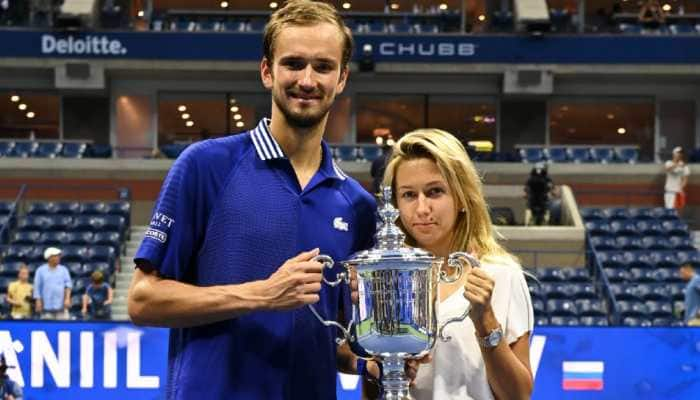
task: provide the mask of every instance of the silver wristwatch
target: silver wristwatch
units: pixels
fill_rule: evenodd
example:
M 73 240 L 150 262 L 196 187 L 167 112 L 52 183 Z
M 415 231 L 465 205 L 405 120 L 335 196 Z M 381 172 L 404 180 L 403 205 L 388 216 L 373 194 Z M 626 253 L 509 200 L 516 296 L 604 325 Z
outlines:
M 478 337 L 479 345 L 483 348 L 493 348 L 497 346 L 501 341 L 503 337 L 503 331 L 500 325 L 491 331 L 487 335 L 482 337 Z

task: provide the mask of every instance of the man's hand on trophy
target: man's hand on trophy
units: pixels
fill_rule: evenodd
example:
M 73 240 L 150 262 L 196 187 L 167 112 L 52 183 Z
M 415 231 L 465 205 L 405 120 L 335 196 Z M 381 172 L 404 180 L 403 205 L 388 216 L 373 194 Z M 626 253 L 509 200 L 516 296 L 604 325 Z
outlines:
M 351 292 L 351 300 L 352 304 L 358 304 L 359 298 L 357 272 L 354 266 L 349 266 L 348 270 L 349 274 L 350 280 L 349 284 Z
M 423 357 L 418 359 L 411 359 L 406 361 L 405 366 L 405 373 L 410 382 L 410 386 L 414 385 L 418 370 L 421 364 L 426 364 L 432 362 L 432 357 L 429 353 Z
M 467 273 L 467 278 L 464 287 L 464 297 L 471 303 L 471 308 L 469 312 L 469 316 L 478 332 L 483 329 L 488 331 L 488 327 L 492 325 L 492 322 L 496 321 L 491 304 L 491 298 L 495 283 L 489 274 L 481 268 L 472 268 Z
M 313 304 L 319 301 L 319 294 L 321 287 L 323 264 L 311 259 L 319 254 L 319 248 L 304 252 L 288 260 L 275 272 L 269 278 L 262 282 L 263 300 L 269 309 L 276 310 L 285 310 L 294 309 L 309 304 Z

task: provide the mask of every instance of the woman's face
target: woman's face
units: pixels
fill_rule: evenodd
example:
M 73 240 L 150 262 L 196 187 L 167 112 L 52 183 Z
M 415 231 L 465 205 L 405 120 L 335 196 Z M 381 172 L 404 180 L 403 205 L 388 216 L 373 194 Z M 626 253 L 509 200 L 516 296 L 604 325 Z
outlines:
M 418 246 L 425 249 L 439 256 L 446 256 L 450 251 L 449 247 L 453 236 L 458 212 L 452 194 L 448 185 L 434 161 L 426 158 L 420 158 L 401 162 L 396 170 L 395 179 L 397 202 L 400 213 L 401 222 L 410 235 L 417 241 Z

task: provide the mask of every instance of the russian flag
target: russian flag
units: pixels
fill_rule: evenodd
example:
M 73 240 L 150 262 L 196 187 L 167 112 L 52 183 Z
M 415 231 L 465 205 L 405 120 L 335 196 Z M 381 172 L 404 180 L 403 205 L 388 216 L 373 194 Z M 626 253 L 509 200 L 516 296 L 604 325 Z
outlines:
M 600 361 L 564 361 L 562 365 L 563 376 L 562 385 L 563 390 L 574 390 L 578 391 L 583 390 L 603 390 L 603 382 L 604 362 Z

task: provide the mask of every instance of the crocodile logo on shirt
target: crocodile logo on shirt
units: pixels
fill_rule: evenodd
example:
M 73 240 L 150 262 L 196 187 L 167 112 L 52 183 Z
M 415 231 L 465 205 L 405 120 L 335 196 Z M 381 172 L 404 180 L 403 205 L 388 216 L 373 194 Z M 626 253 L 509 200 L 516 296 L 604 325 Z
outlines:
M 343 217 L 335 217 L 333 221 L 333 227 L 336 229 L 340 231 L 348 231 L 349 226 L 347 222 L 343 221 Z

